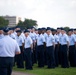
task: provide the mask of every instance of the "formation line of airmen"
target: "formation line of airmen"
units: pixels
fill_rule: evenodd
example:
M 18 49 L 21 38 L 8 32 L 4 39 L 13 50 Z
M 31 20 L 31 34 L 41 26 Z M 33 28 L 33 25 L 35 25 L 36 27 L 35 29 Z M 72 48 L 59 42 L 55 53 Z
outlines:
M 21 30 L 21 28 L 20 27 L 10 28 L 4 27 L 6 28 L 0 28 L 0 74 L 3 75 L 11 75 L 12 69 L 14 65 L 17 65 L 17 68 L 24 68 L 28 70 L 33 70 L 33 66 L 35 63 L 38 64 L 38 67 L 41 68 L 45 66 L 46 64 L 47 68 L 48 68 L 52 69 L 51 68 L 55 69 L 54 68 L 59 66 L 60 64 L 62 68 L 76 67 L 76 29 L 69 29 L 67 33 L 64 29 L 65 28 L 60 28 L 54 29 L 49 27 L 45 28 L 43 28 L 45 27 L 36 29 L 33 27 L 29 27 L 31 28 Z

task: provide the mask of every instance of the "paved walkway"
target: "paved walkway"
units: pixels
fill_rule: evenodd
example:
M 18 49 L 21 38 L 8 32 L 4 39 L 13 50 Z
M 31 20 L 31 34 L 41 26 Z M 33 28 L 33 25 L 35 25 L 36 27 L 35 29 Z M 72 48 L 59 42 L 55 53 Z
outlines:
M 34 74 L 29 74 L 18 72 L 13 72 L 12 75 L 32 75 Z

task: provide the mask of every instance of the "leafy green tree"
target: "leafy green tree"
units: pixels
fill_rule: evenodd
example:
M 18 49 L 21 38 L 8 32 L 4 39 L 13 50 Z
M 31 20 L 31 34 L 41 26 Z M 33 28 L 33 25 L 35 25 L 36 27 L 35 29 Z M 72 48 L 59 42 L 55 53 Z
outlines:
M 37 26 L 37 21 L 30 19 L 26 19 L 23 21 L 19 21 L 19 23 L 17 25 L 23 28 L 28 28 L 33 26 L 37 27 L 38 25 Z
M 64 28 L 67 33 L 70 28 L 68 27 L 64 27 Z
M 9 22 L 10 21 L 6 20 L 2 17 L 0 17 L 0 27 L 3 27 L 8 26 Z
M 20 20 L 18 24 L 16 25 L 22 28 L 25 28 L 24 24 L 23 26 L 23 21 Z
M 37 26 L 37 21 L 30 19 L 25 19 L 23 23 L 26 27 L 26 28 L 34 26 Z

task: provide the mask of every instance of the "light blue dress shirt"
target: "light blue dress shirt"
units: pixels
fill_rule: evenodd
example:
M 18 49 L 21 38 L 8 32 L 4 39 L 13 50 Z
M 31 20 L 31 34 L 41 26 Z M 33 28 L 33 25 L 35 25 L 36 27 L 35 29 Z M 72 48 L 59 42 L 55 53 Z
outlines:
M 61 45 L 67 45 L 67 42 L 69 42 L 69 39 L 67 34 L 63 34 L 60 38 L 60 41 Z
M 55 44 L 58 44 L 59 40 L 59 36 L 55 34 L 54 36 L 55 40 Z
M 52 46 L 53 46 L 54 42 L 55 44 L 55 39 L 53 35 L 51 34 L 47 36 L 46 39 L 46 45 L 47 47 Z
M 0 39 L 1 39 L 5 36 L 3 34 L 0 34 Z
M 19 46 L 23 46 L 22 45 L 24 42 L 24 38 L 20 35 L 21 36 L 16 36 L 16 40 Z
M 20 52 L 20 49 L 16 41 L 13 39 L 8 35 L 4 36 L 1 40 L 0 38 L 0 57 L 14 57 L 16 52 Z
M 37 39 L 37 46 L 43 45 L 45 41 L 45 37 L 41 34 L 39 36 L 39 33 L 36 39 Z
M 69 37 L 69 44 L 70 46 L 75 45 L 76 41 L 76 39 L 74 35 L 72 34 L 72 35 L 67 37 Z
M 33 43 L 33 42 L 30 36 L 26 37 L 25 38 L 24 44 L 25 42 L 24 48 L 27 49 L 25 48 L 30 48 Z

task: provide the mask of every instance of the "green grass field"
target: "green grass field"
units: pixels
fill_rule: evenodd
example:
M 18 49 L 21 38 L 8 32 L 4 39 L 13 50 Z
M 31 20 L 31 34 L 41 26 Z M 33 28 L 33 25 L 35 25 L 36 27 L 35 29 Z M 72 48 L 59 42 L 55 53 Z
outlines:
M 31 70 L 19 69 L 15 67 L 12 69 L 15 71 L 24 72 L 25 73 L 37 75 L 76 75 L 76 68 L 71 68 L 73 67 L 67 68 L 60 68 L 60 67 L 53 69 L 47 69 L 47 67 L 42 68 L 38 68 L 36 64 L 33 66 L 33 70 Z

